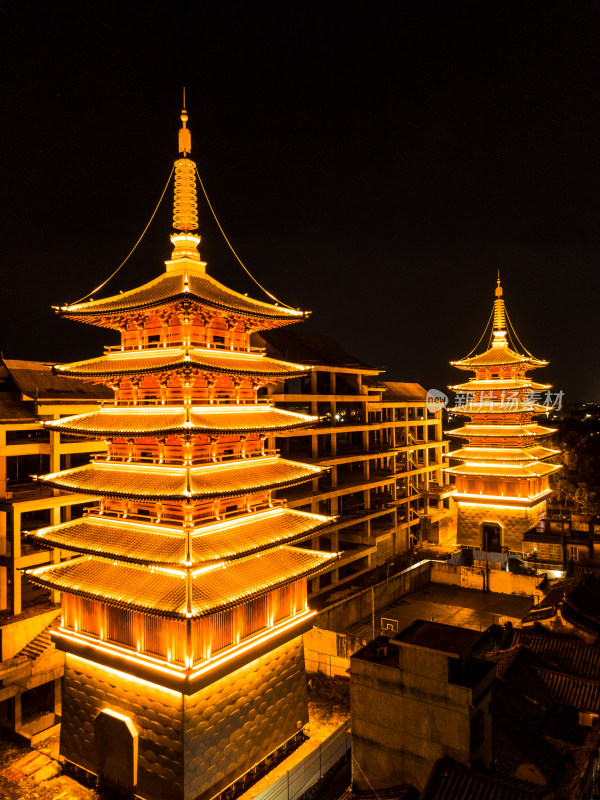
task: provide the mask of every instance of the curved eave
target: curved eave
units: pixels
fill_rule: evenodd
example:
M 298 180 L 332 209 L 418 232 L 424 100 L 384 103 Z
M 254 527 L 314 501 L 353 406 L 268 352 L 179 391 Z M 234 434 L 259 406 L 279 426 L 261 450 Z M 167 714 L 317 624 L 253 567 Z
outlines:
M 173 619 L 200 618 L 244 604 L 293 582 L 320 574 L 337 558 L 337 554 L 280 547 L 268 553 L 215 566 L 195 576 L 192 571 L 192 598 L 191 613 L 186 613 L 186 583 L 184 571 L 175 575 L 134 565 L 119 564 L 100 558 L 87 556 L 62 564 L 26 570 L 26 574 L 32 583 L 51 589 L 105 603 L 114 607 Z
M 558 454 L 561 451 L 548 448 L 537 447 L 534 453 L 530 453 L 524 449 L 494 448 L 463 448 L 443 454 L 443 458 L 486 462 L 493 461 L 503 462 L 507 461 L 511 462 L 532 463 L 544 460 Z
M 128 408 L 107 409 L 57 420 L 43 422 L 44 427 L 73 435 L 106 439 L 122 436 L 150 437 L 173 434 L 188 436 L 207 434 L 228 434 L 273 433 L 312 426 L 319 421 L 319 417 L 298 414 L 267 406 L 257 412 L 247 406 L 241 405 L 227 410 L 191 408 L 191 421 L 187 424 L 185 408 L 160 413 L 160 407 L 145 407 L 137 413 Z M 268 422 L 269 417 L 279 418 L 281 422 Z M 219 418 L 228 421 L 227 425 L 218 423 Z M 164 417 L 165 422 L 160 423 L 160 417 Z M 246 417 L 245 424 L 240 421 Z M 251 425 L 252 416 L 256 417 Z
M 506 379 L 507 380 L 500 379 L 478 380 L 474 378 L 469 381 L 461 384 L 453 385 L 448 387 L 451 391 L 458 392 L 470 392 L 511 391 L 528 390 L 532 392 L 544 391 L 550 389 L 553 385 L 537 383 L 531 380 L 518 379 L 514 380 Z
M 549 362 L 520 354 L 507 347 L 505 348 L 491 348 L 484 352 L 472 357 L 450 362 L 451 365 L 461 369 L 469 370 L 481 368 L 523 366 L 527 366 L 527 369 L 547 366 Z
M 180 566 L 185 563 L 186 541 L 183 530 L 168 530 L 159 525 L 130 523 L 90 515 L 58 525 L 23 533 L 29 540 L 42 547 L 46 546 L 83 554 L 145 566 Z M 201 527 L 191 532 L 192 542 L 192 561 L 188 566 L 194 567 L 246 557 L 284 545 L 300 542 L 331 525 L 335 518 L 283 508 L 259 513 L 248 517 Z
M 232 461 L 200 468 L 178 469 L 149 466 L 133 468 L 128 465 L 123 467 L 113 464 L 107 466 L 97 463 L 36 477 L 36 481 L 57 489 L 96 496 L 151 501 L 170 501 L 183 502 L 195 500 L 207 500 L 241 496 L 290 487 L 306 482 L 321 475 L 326 469 L 277 458 L 257 458 L 245 461 Z M 162 481 L 162 488 L 156 489 L 156 483 Z
M 506 439 L 521 438 L 531 438 L 547 436 L 555 432 L 557 429 L 546 428 L 542 426 L 538 426 L 534 428 L 521 427 L 510 430 L 505 430 L 501 425 L 490 425 L 488 426 L 479 426 L 474 430 L 467 427 L 444 431 L 445 435 L 466 439 L 475 438 L 502 438 Z
M 491 408 L 489 402 L 484 400 L 480 402 L 476 400 L 470 404 L 447 408 L 448 413 L 470 416 L 503 416 L 521 414 L 538 415 L 548 413 L 549 409 L 545 406 L 537 404 L 520 404 L 515 408 L 511 407 L 510 401 L 503 402 L 498 402 L 499 409 Z
M 543 477 L 547 476 L 561 469 L 561 465 L 540 464 L 515 467 L 490 465 L 472 465 L 464 464 L 459 466 L 444 468 L 444 472 L 449 474 L 458 475 L 466 477 L 486 477 L 490 478 L 527 479 Z
M 110 327 L 111 317 L 115 328 L 119 326 L 119 318 L 141 311 L 155 309 L 183 302 L 192 302 L 205 307 L 244 317 L 285 325 L 306 318 L 310 312 L 287 308 L 273 304 L 255 300 L 232 290 L 217 281 L 206 273 L 197 273 L 193 267 L 186 269 L 182 263 L 183 270 L 179 272 L 164 273 L 149 283 L 118 295 L 114 295 L 100 300 L 62 306 L 55 309 L 60 316 L 75 320 L 85 321 Z
M 53 367 L 55 374 L 93 380 L 117 379 L 149 374 L 197 371 L 201 373 L 235 375 L 233 376 L 281 379 L 304 374 L 311 371 L 312 367 L 280 361 L 263 356 L 255 358 L 245 354 L 236 355 L 224 350 L 203 350 L 195 348 L 190 350 L 173 353 L 168 350 L 155 350 L 137 351 L 131 354 L 102 357 Z

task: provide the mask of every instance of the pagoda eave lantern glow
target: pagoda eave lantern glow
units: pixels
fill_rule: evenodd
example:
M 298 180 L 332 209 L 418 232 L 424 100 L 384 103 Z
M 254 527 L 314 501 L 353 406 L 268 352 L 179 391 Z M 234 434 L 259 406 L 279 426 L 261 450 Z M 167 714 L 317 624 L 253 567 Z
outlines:
M 445 469 L 455 477 L 454 499 L 458 505 L 457 542 L 485 550 L 505 550 L 522 552 L 523 535 L 537 524 L 545 514 L 546 500 L 552 493 L 548 478 L 561 467 L 547 461 L 559 452 L 542 443 L 555 430 L 533 420 L 536 416 L 549 412 L 548 404 L 541 404 L 542 397 L 548 397 L 549 385 L 535 382 L 527 374 L 531 369 L 546 366 L 548 362 L 537 359 L 524 349 L 513 330 L 506 311 L 502 287 L 498 278 L 492 315 L 489 342 L 485 350 L 451 363 L 459 369 L 475 372 L 468 381 L 450 387 L 456 394 L 456 404 L 448 412 L 466 417 L 462 426 L 447 433 L 467 442 L 449 453 L 447 457 L 460 463 Z
M 106 440 L 109 452 L 91 463 L 38 477 L 40 482 L 55 489 L 95 496 L 98 501 L 81 518 L 29 532 L 35 544 L 77 554 L 73 558 L 28 572 L 31 582 L 63 593 L 61 623 L 52 640 L 66 653 L 60 752 L 65 761 L 147 800 L 208 800 L 232 785 L 274 751 L 296 737 L 309 720 L 301 634 L 311 627 L 314 616 L 307 603 L 307 580 L 326 568 L 337 555 L 302 547 L 302 542 L 330 524 L 331 517 L 288 509 L 284 497 L 286 489 L 320 476 L 322 468 L 281 459 L 267 442 L 276 432 L 314 425 L 316 418 L 275 408 L 258 395 L 265 383 L 307 373 L 309 367 L 271 359 L 250 345 L 250 333 L 301 321 L 304 312 L 254 299 L 227 288 L 209 275 L 199 253 L 196 166 L 190 158 L 191 138 L 184 109 L 179 140 L 181 157 L 176 161 L 173 252 L 164 273 L 144 286 L 113 296 L 62 306 L 60 316 L 120 331 L 120 344 L 98 357 L 56 367 L 60 374 L 105 383 L 114 389 L 115 401 L 93 412 L 46 423 L 51 431 Z

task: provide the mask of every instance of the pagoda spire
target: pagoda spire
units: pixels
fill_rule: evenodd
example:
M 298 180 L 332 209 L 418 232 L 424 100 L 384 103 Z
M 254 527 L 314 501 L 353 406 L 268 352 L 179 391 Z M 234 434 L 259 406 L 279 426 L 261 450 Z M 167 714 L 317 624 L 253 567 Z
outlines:
M 178 148 L 183 157 L 176 160 L 174 167 L 175 176 L 174 191 L 173 226 L 177 232 L 170 238 L 174 245 L 172 261 L 187 259 L 201 263 L 198 248 L 200 237 L 193 232 L 197 230 L 198 226 L 197 193 L 196 182 L 196 163 L 188 157 L 191 151 L 191 131 L 187 126 L 188 116 L 185 104 L 185 90 L 184 88 L 183 105 L 181 113 L 181 126 L 178 136 Z
M 507 347 L 506 334 L 506 322 L 505 303 L 503 297 L 503 290 L 501 285 L 500 276 L 498 270 L 497 285 L 495 291 L 495 295 L 493 317 L 493 347 Z

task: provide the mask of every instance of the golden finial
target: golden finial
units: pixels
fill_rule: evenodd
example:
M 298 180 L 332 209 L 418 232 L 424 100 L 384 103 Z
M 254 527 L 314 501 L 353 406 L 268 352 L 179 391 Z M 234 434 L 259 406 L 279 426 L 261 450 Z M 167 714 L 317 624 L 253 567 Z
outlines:
M 179 152 L 183 154 L 185 158 L 191 151 L 191 133 L 186 125 L 188 118 L 185 100 L 185 87 L 183 87 L 183 106 L 181 114 L 182 127 L 179 131 Z
M 185 88 L 183 99 L 183 108 L 181 114 L 182 127 L 179 131 L 179 151 L 184 156 L 175 161 L 173 225 L 178 233 L 171 237 L 175 248 L 173 253 L 172 260 L 188 259 L 202 263 L 197 248 L 201 238 L 193 233 L 198 227 L 197 195 L 196 182 L 196 163 L 187 157 L 191 150 L 191 134 L 187 126 L 188 116 L 185 106 Z
M 505 346 L 506 340 L 506 325 L 505 306 L 503 298 L 503 291 L 500 280 L 500 275 L 498 269 L 497 286 L 495 290 L 494 313 L 494 325 L 493 323 L 495 342 L 499 346 Z

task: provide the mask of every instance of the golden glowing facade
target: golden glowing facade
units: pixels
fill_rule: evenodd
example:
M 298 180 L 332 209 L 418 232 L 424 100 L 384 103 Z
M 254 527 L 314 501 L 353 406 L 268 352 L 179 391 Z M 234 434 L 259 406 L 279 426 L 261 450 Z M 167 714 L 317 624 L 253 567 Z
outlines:
M 250 334 L 301 320 L 304 313 L 239 295 L 208 276 L 198 251 L 195 163 L 188 158 L 192 143 L 183 111 L 179 159 L 175 162 L 174 251 L 164 274 L 144 286 L 118 295 L 59 308 L 62 317 L 120 331 L 121 343 L 99 357 L 58 367 L 59 374 L 102 383 L 114 389 L 115 400 L 96 411 L 47 423 L 50 430 L 106 440 L 107 451 L 87 465 L 41 476 L 38 481 L 55 489 L 97 496 L 99 501 L 81 518 L 34 532 L 38 543 L 81 554 L 73 559 L 31 571 L 30 580 L 62 593 L 62 622 L 53 639 L 66 654 L 61 751 L 67 761 L 146 798 L 213 798 L 298 733 L 307 720 L 301 634 L 311 626 L 313 613 L 307 607 L 307 580 L 326 568 L 336 555 L 295 546 L 329 524 L 331 517 L 292 510 L 275 493 L 317 477 L 323 469 L 283 459 L 266 442 L 273 434 L 314 423 L 315 417 L 279 410 L 257 395 L 268 382 L 308 372 L 305 366 L 267 358 L 262 350 L 250 347 Z
M 448 412 L 467 416 L 468 420 L 462 427 L 448 432 L 453 436 L 468 440 L 464 446 L 449 453 L 447 457 L 460 461 L 459 465 L 447 468 L 447 472 L 455 476 L 455 499 L 458 504 L 458 543 L 491 550 L 506 548 L 520 552 L 523 534 L 538 523 L 545 511 L 546 499 L 551 492 L 547 478 L 560 467 L 545 461 L 558 452 L 540 444 L 540 439 L 552 433 L 552 429 L 531 421 L 534 416 L 550 411 L 551 399 L 548 385 L 534 382 L 526 373 L 531 369 L 545 366 L 548 362 L 536 359 L 519 344 L 506 313 L 502 288 L 498 279 L 491 321 L 491 335 L 488 348 L 482 352 L 451 363 L 461 369 L 475 372 L 468 382 L 449 387 L 456 393 L 455 406 Z

